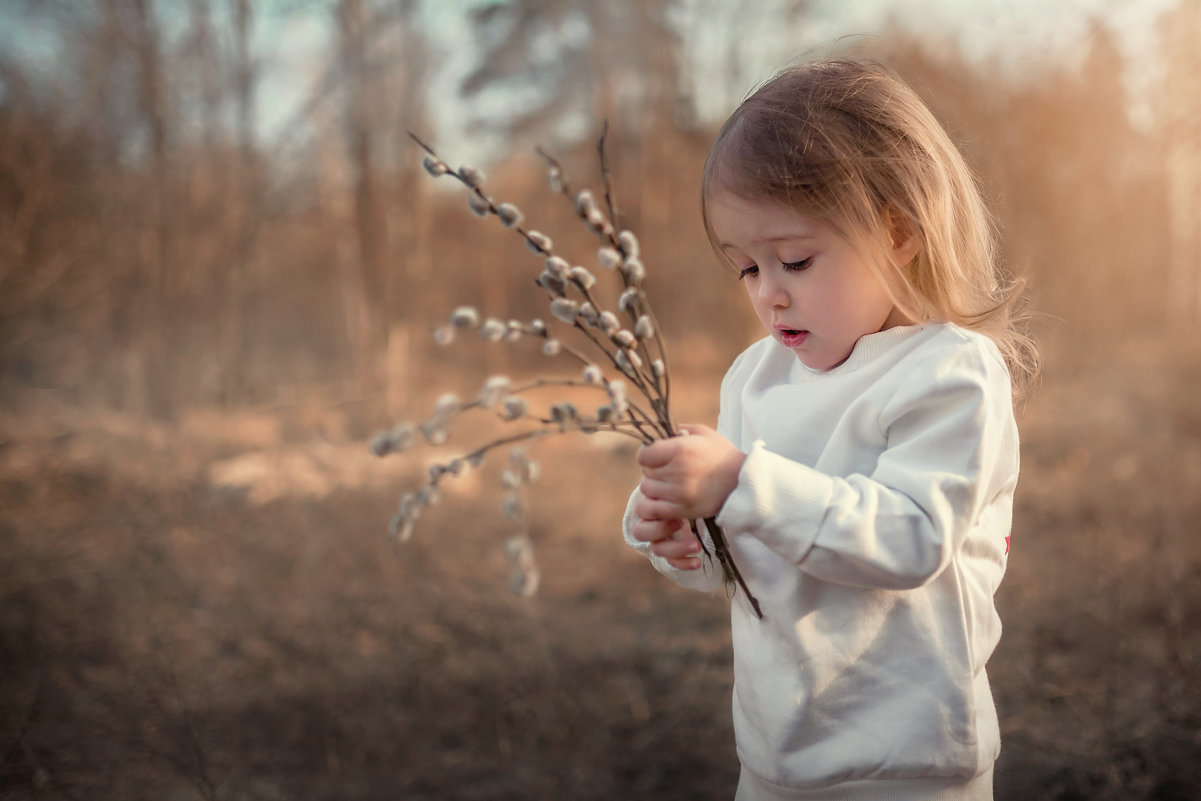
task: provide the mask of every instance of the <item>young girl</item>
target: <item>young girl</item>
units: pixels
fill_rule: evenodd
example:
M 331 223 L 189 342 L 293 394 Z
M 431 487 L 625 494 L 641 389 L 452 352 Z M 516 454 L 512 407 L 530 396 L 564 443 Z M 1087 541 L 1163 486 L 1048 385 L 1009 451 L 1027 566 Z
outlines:
M 998 279 L 992 228 L 974 177 L 943 129 L 911 90 L 877 65 L 839 61 L 789 69 L 767 83 L 737 108 L 713 144 L 703 175 L 703 217 L 713 247 L 736 272 L 767 335 L 740 355 L 723 380 L 717 432 L 699 425 L 643 449 L 638 459 L 644 476 L 625 513 L 626 540 L 682 586 L 709 591 L 722 587 L 722 572 L 702 563 L 699 544 L 685 520 L 716 516 L 749 589 L 763 606 L 760 620 L 741 592 L 733 595 L 734 727 L 742 771 L 736 799 L 992 799 L 992 768 L 999 751 L 998 721 L 984 667 L 1002 632 L 992 599 L 1006 567 L 1019 446 L 1010 391 L 1032 377 L 1036 353 L 1011 314 L 1015 292 Z

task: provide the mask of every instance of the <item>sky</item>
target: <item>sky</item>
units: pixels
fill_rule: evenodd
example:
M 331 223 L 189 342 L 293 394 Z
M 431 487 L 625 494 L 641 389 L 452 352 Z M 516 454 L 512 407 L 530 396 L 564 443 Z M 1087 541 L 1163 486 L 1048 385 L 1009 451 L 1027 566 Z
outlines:
M 1144 99 L 1147 86 L 1157 78 L 1155 23 L 1162 12 L 1178 3 L 1201 0 L 810 0 L 804 16 L 788 12 L 793 0 L 678 0 L 686 29 L 686 61 L 701 119 L 720 121 L 746 91 L 780 67 L 807 53 L 822 54 L 842 40 L 870 38 L 895 25 L 933 41 L 957 43 L 967 55 L 1009 72 L 1011 77 L 1037 79 L 1038 66 L 1049 58 L 1073 63 L 1081 57 L 1083 40 L 1094 18 L 1112 31 L 1129 65 L 1126 75 L 1128 108 L 1135 123 L 1148 123 L 1152 112 Z M 278 141 L 329 69 L 332 3 L 303 0 L 256 0 L 255 47 L 265 68 L 260 89 L 260 122 L 264 141 Z M 482 0 L 425 0 L 419 3 L 421 25 L 429 38 L 435 70 L 428 80 L 437 102 L 431 104 L 433 133 L 443 148 L 489 151 L 489 142 L 475 141 L 464 125 L 465 111 L 455 100 L 458 85 L 475 64 L 468 12 Z M 53 65 L 52 26 L 20 13 L 23 7 L 46 8 L 37 0 L 0 0 L 0 54 Z M 175 9 L 180 26 L 187 18 L 181 0 L 160 0 L 159 9 Z M 514 99 L 493 96 L 475 102 L 504 105 Z M 730 74 L 730 57 L 738 60 L 740 74 Z M 168 26 L 172 13 L 161 13 Z
M 847 37 L 870 37 L 883 33 L 892 23 L 922 36 L 957 43 L 964 53 L 1010 72 L 1011 77 L 1036 79 L 1038 67 L 1047 57 L 1076 64 L 1083 55 L 1083 43 L 1094 18 L 1113 33 L 1130 66 L 1126 73 L 1128 106 L 1135 123 L 1148 123 L 1151 111 L 1144 100 L 1148 83 L 1155 80 L 1155 24 L 1161 13 L 1181 0 L 810 0 L 810 12 L 802 17 L 787 12 L 790 0 L 758 0 L 733 3 L 726 0 L 681 0 L 689 31 L 687 56 L 701 118 L 720 121 L 752 86 L 804 53 L 821 53 Z M 473 0 L 444 0 L 426 5 L 425 25 L 443 64 L 433 86 L 441 99 L 435 109 L 439 141 L 472 149 L 471 137 L 455 127 L 463 112 L 445 100 L 472 65 L 466 10 Z M 726 59 L 712 57 L 731 48 L 730 31 L 741 33 L 736 48 L 744 76 L 740 85 L 730 85 Z

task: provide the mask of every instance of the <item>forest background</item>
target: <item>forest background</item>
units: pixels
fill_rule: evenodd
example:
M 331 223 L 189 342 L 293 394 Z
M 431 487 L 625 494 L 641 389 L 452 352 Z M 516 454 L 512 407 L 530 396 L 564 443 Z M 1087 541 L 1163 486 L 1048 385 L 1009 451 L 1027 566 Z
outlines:
M 542 266 L 513 235 L 471 217 L 462 195 L 425 176 L 407 130 L 417 131 L 451 161 L 485 167 L 489 194 L 512 202 L 582 262 L 595 248 L 564 201 L 550 196 L 535 145 L 554 153 L 580 186 L 599 188 L 595 142 L 604 124 L 621 225 L 639 233 L 676 387 L 678 418 L 712 423 L 722 370 L 756 335 L 756 322 L 708 248 L 699 220 L 698 171 L 721 116 L 772 69 L 801 57 L 848 53 L 886 60 L 931 103 L 982 177 L 1002 231 L 1005 263 L 1028 280 L 1046 365 L 1041 387 L 1020 410 L 1024 464 L 1008 578 L 998 599 L 1007 629 L 990 669 L 1006 742 L 996 778 L 999 799 L 1193 799 L 1201 792 L 1201 583 L 1201 343 L 1201 3 L 1076 3 L 1073 39 L 1025 37 L 1010 25 L 1026 4 L 959 4 L 959 26 L 919 25 L 880 4 L 786 0 L 740 5 L 691 0 L 513 0 L 506 2 L 163 0 L 9 1 L 0 12 L 0 798 L 276 798 L 730 798 L 738 775 L 730 725 L 727 601 L 677 591 L 622 545 L 616 521 L 637 475 L 631 446 L 598 438 L 560 437 L 537 451 L 545 477 L 530 489 L 530 526 L 544 580 L 532 600 L 509 595 L 498 490 L 487 473 L 463 478 L 402 547 L 385 532 L 398 494 L 425 475 L 422 459 L 378 461 L 366 452 L 370 433 L 402 419 L 422 419 L 440 392 L 474 393 L 487 374 L 534 375 L 551 366 L 535 349 L 463 340 L 439 349 L 429 333 L 463 303 L 505 318 L 547 316 L 532 280 Z M 1152 38 L 1135 59 L 1125 36 L 1136 27 Z

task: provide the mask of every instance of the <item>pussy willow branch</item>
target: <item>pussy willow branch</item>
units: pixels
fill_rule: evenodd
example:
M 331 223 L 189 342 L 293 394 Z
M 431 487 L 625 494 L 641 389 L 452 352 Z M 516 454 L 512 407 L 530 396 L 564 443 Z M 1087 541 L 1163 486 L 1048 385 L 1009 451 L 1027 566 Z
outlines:
M 632 373 L 622 368 L 616 357 L 616 353 L 612 352 L 603 345 L 602 341 L 577 320 L 573 325 L 578 330 L 582 332 L 593 344 L 599 350 L 607 357 L 615 369 L 631 380 L 643 395 L 651 403 L 652 409 L 656 407 L 655 399 L 647 391 L 645 384 L 636 372 Z M 650 415 L 635 402 L 631 400 L 627 402 L 632 412 L 636 412 L 638 417 L 643 418 L 641 423 L 637 420 L 631 420 L 641 430 L 643 422 L 657 432 L 661 427 L 661 421 Z M 562 350 L 577 359 L 582 364 L 587 366 L 595 363 L 572 347 L 560 342 Z M 653 441 L 654 437 L 647 435 L 647 441 Z
M 498 214 L 498 208 L 479 187 L 473 186 L 467 178 L 458 171 L 448 169 L 447 174 L 455 178 L 477 196 L 486 203 L 489 213 Z M 513 230 L 524 238 L 528 246 L 533 250 L 547 256 L 551 255 L 542 245 L 530 236 L 531 232 L 518 224 L 513 226 Z M 440 157 L 434 149 L 423 141 L 412 131 L 407 131 L 408 135 L 433 158 L 441 160 Z
M 652 416 L 625 398 L 624 421 L 581 418 L 572 406 L 569 419 L 555 414 L 553 420 L 522 416 L 542 424 L 540 428 L 497 440 L 471 452 L 467 458 L 475 462 L 488 451 L 507 444 L 537 439 L 567 430 L 610 431 L 651 443 L 659 433 L 668 438 L 677 434 L 669 412 L 670 371 L 666 369 L 666 350 L 659 325 L 648 298 L 640 285 L 645 271 L 634 235 L 616 230 L 617 214 L 606 150 L 608 123 L 597 143 L 608 219 L 596 208 L 590 194 L 582 193 L 573 202 L 577 214 L 601 241 L 621 255 L 620 270 L 624 291 L 618 308 L 630 317 L 638 333 L 640 316 L 645 314 L 654 334 L 649 337 L 636 335 L 633 344 L 626 344 L 610 330 L 604 330 L 612 349 L 598 336 L 577 315 L 565 320 L 553 306 L 573 285 L 591 307 L 600 313 L 587 285 L 595 280 L 566 281 L 562 276 L 560 285 L 538 281 L 552 297 L 552 310 L 562 321 L 572 323 L 635 387 L 656 413 Z M 469 188 L 471 209 L 482 217 L 492 213 L 521 236 L 533 251 L 550 259 L 554 257 L 552 241 L 544 235 L 526 229 L 520 225 L 520 215 L 510 206 L 508 216 L 481 190 L 482 176 L 470 168 L 451 169 L 432 148 L 410 131 L 411 138 L 428 154 L 437 170 L 430 174 L 449 174 Z M 703 520 L 726 578 L 742 589 L 759 618 L 763 614 L 731 557 L 725 535 L 713 517 Z M 569 199 L 573 198 L 564 170 L 556 160 L 539 148 L 538 153 L 550 164 L 553 189 Z M 594 364 L 589 358 L 560 342 L 558 347 L 588 367 Z M 704 544 L 694 520 L 689 522 L 695 537 Z M 537 333 L 549 340 L 549 332 L 534 332 L 530 326 L 526 333 Z M 437 474 L 428 486 L 434 487 L 444 473 Z M 652 354 L 648 340 L 653 337 L 657 355 Z M 631 427 L 636 431 L 622 430 L 620 425 Z M 654 433 L 648 433 L 642 425 L 650 426 Z
M 636 413 L 641 420 L 631 418 L 631 422 L 641 432 L 643 441 L 647 443 L 652 442 L 656 438 L 645 432 L 642 425 L 648 425 L 655 431 L 659 430 L 656 419 L 631 400 L 626 400 L 631 411 Z M 578 321 L 572 325 L 584 333 L 594 345 L 608 357 L 616 369 L 637 383 L 636 377 L 630 375 L 623 370 L 617 362 L 615 355 L 611 353 L 587 330 Z M 594 365 L 593 361 L 577 349 L 556 339 L 560 345 L 561 351 L 570 356 L 585 366 Z M 549 331 L 541 332 L 536 331 L 530 326 L 522 325 L 518 328 L 529 335 L 543 338 L 547 340 L 551 339 Z M 655 406 L 655 400 L 642 391 L 651 403 L 653 409 Z
M 602 134 L 597 146 L 601 156 L 606 206 L 610 215 L 607 226 L 595 227 L 577 207 L 577 214 L 603 243 L 624 254 L 624 248 L 616 231 L 616 213 L 606 152 L 606 139 Z M 676 432 L 670 414 L 670 372 L 665 369 L 662 381 L 652 372 L 649 376 L 643 375 L 642 379 L 648 378 L 656 391 L 650 392 L 648 382 L 627 374 L 638 385 L 640 390 L 651 402 L 657 413 L 665 436 L 673 436 Z M 635 323 L 640 312 L 647 315 L 652 324 L 657 354 L 652 356 L 646 343 L 641 340 L 638 344 L 646 361 L 650 364 L 656 358 L 666 363 L 666 348 L 660 332 L 660 326 L 646 293 L 639 287 L 632 284 L 623 271 L 622 276 L 623 289 L 636 292 L 638 308 L 628 307 L 626 312 Z M 566 173 L 559 161 L 540 147 L 535 150 L 557 174 L 559 182 L 559 193 L 570 200 L 574 194 Z M 594 301 L 586 289 L 580 289 L 586 300 Z
M 729 551 L 729 546 L 723 531 L 714 518 L 710 517 L 703 520 L 713 542 L 715 551 L 726 578 L 742 589 L 758 618 L 762 619 L 763 615 L 758 601 L 748 588 Z M 662 386 L 652 370 L 651 376 L 657 391 L 653 393 L 640 385 L 642 392 L 651 402 L 662 422 L 664 434 L 669 437 L 676 434 L 669 413 L 670 371 L 664 369 Z M 607 210 L 615 228 L 617 220 L 617 214 L 614 202 L 606 148 L 608 125 L 607 119 L 597 145 Z M 661 336 L 661 330 L 648 298 L 640 287 L 635 287 L 640 309 L 629 308 L 630 317 L 636 319 L 638 311 L 648 315 L 652 323 L 659 357 L 666 363 L 666 348 Z M 540 149 L 542 156 L 558 170 L 562 181 L 563 193 L 569 197 L 565 175 L 560 164 Z M 610 232 L 606 237 L 610 244 L 621 249 L 619 238 Z M 694 535 L 708 554 L 694 521 L 689 521 Z M 652 358 L 644 342 L 640 342 L 649 363 Z M 631 283 L 623 272 L 623 283 L 626 289 L 631 288 Z
M 611 352 L 596 336 L 577 320 L 573 325 L 589 339 L 598 350 L 605 354 L 615 368 L 633 382 L 648 400 L 658 414 L 657 401 L 646 390 L 645 385 L 638 375 L 632 375 L 621 367 L 616 358 L 615 352 Z M 595 363 L 581 352 L 570 345 L 558 340 L 562 351 L 575 359 L 585 367 Z M 648 414 L 630 400 L 631 410 L 635 410 L 645 423 L 657 431 L 661 427 L 654 417 Z M 524 333 L 550 340 L 549 332 L 536 332 L 531 326 L 518 326 Z M 592 300 L 586 289 L 579 289 L 591 303 Z M 647 435 L 646 441 L 653 441 L 654 438 Z M 636 426 L 641 430 L 641 424 L 634 420 Z M 669 437 L 671 432 L 665 432 Z
M 603 123 L 602 133 L 597 142 L 598 157 L 606 206 L 611 221 L 615 227 L 619 218 L 613 194 L 607 147 L 609 126 L 607 118 Z M 670 402 L 670 372 L 665 370 L 661 390 L 658 376 L 654 376 L 656 386 L 663 399 L 661 413 L 667 425 L 667 435 L 675 433 L 669 416 Z M 644 293 L 638 288 L 640 302 L 645 313 L 649 316 L 653 324 L 658 358 L 666 360 L 666 348 L 661 336 L 658 321 Z M 647 346 L 644 351 L 648 361 L 653 358 Z M 608 239 L 614 244 L 619 244 L 611 234 Z M 624 281 L 627 288 L 630 282 Z
M 648 396 L 664 424 L 664 434 L 669 437 L 676 433 L 670 417 L 668 370 L 664 369 L 662 384 L 658 375 L 652 370 L 648 376 L 654 387 L 654 394 L 647 390 L 643 393 Z M 655 357 L 666 363 L 666 351 L 660 333 L 658 321 L 646 295 L 640 288 L 627 286 L 627 289 L 632 288 L 637 292 L 639 310 L 650 319 L 658 351 L 657 356 L 651 354 L 649 347 L 644 340 L 639 340 L 638 344 L 648 364 L 652 364 Z M 635 319 L 638 315 L 632 309 L 629 315 Z
M 601 340 L 597 337 L 584 325 L 577 321 L 572 325 L 593 343 L 596 348 L 605 354 L 615 368 L 633 382 L 646 397 L 653 403 L 653 399 L 644 380 L 645 376 L 636 368 L 631 365 L 631 370 L 624 369 L 617 359 L 616 350 L 611 351 L 603 345 Z
M 579 418 L 579 429 L 585 433 L 612 432 L 637 439 L 645 444 L 653 442 L 657 437 L 647 432 L 643 426 L 647 425 L 654 429 L 654 419 L 633 401 L 626 399 L 631 412 L 636 411 L 642 421 L 633 418 L 623 421 L 604 422 L 594 417 L 583 416 Z M 555 386 L 581 388 L 607 392 L 609 383 L 606 379 L 603 384 L 590 384 L 577 379 L 561 378 L 538 378 L 521 385 L 507 387 L 506 394 L 516 396 L 542 388 Z M 446 427 L 457 417 L 474 409 L 485 410 L 491 405 L 478 397 L 474 400 L 457 403 L 453 409 L 442 416 L 441 423 Z M 498 414 L 503 422 L 514 422 L 522 419 L 557 427 L 552 433 L 559 433 L 557 421 L 528 414 L 510 418 Z M 622 430 L 623 425 L 631 427 L 636 431 Z
M 630 371 L 624 370 L 617 360 L 615 352 L 610 352 L 580 323 L 576 322 L 575 327 L 584 333 L 611 361 L 616 368 L 630 379 L 650 402 L 657 414 L 664 434 L 670 436 L 676 433 L 670 417 L 666 387 L 661 391 L 658 376 L 641 374 L 633 364 Z M 660 359 L 665 361 L 666 355 L 657 320 L 650 307 L 649 300 L 639 287 L 633 286 L 623 273 L 623 288 L 636 290 L 640 309 L 649 316 L 654 332 Z M 623 250 L 620 239 L 614 232 L 614 207 L 610 180 L 607 169 L 607 157 L 603 157 L 605 172 L 605 195 L 610 217 L 607 234 L 598 230 L 598 236 L 620 251 Z M 490 198 L 458 171 L 447 168 L 447 173 L 461 182 L 484 203 L 489 213 L 498 215 L 499 209 Z M 523 237 L 531 249 L 548 256 L 553 255 L 522 226 L 516 225 L 513 230 Z M 560 163 L 540 148 L 537 152 L 557 170 L 561 178 L 562 194 L 569 197 L 570 186 Z M 432 157 L 441 161 L 435 150 L 409 130 L 410 137 Z M 654 359 L 643 343 L 639 343 L 648 362 Z M 583 363 L 592 363 L 587 358 L 565 347 Z M 593 302 L 587 288 L 578 287 L 585 299 Z M 597 145 L 603 156 L 605 149 L 605 139 L 603 135 Z M 649 376 L 657 391 L 651 393 L 646 380 Z M 631 306 L 628 311 L 631 318 L 637 320 L 636 310 Z M 664 370 L 665 386 L 668 371 Z

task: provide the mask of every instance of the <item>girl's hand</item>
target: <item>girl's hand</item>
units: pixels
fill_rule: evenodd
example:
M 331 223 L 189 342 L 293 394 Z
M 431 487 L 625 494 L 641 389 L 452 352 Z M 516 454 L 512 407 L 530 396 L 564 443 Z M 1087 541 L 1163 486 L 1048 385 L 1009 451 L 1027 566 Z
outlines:
M 635 539 L 650 543 L 652 552 L 658 556 L 664 558 L 672 566 L 680 570 L 694 570 L 701 567 L 700 553 L 701 545 L 689 526 L 683 521 L 678 519 L 666 520 L 647 520 L 641 519 L 632 527 L 632 534 Z
M 738 476 L 746 456 L 731 443 L 712 429 L 704 426 L 690 425 L 680 427 L 684 435 L 658 441 L 642 448 L 637 458 L 644 477 L 640 486 L 643 498 L 636 503 L 634 511 L 641 521 L 650 522 L 708 518 L 717 514 L 738 482 Z M 648 541 L 662 541 L 662 537 Z

